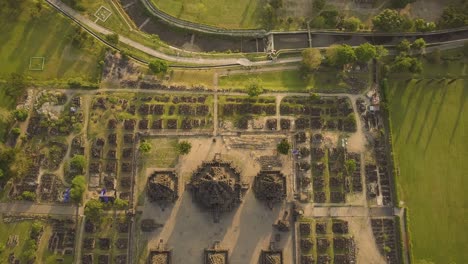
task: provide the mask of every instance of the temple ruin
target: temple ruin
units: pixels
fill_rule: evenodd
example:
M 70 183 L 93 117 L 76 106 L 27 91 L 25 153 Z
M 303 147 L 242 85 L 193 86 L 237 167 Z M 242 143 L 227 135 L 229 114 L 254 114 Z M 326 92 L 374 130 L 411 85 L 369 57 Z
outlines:
M 204 264 L 227 264 L 229 263 L 228 258 L 228 250 L 227 250 L 220 248 L 219 242 L 216 242 L 213 247 L 209 249 L 205 249 L 204 260 Z
M 241 176 L 239 171 L 233 167 L 231 162 L 221 160 L 220 156 L 218 153 L 212 161 L 205 162 L 193 173 L 190 185 L 194 199 L 203 207 L 213 212 L 215 216 L 215 221 L 217 221 L 220 213 L 230 211 L 241 202 L 244 191 L 248 190 L 248 184 L 241 184 Z
M 162 171 L 154 171 L 148 179 L 147 186 L 147 193 L 149 200 L 153 202 L 166 203 L 174 202 L 178 197 L 178 178 L 173 170 L 166 170 Z
M 254 182 L 254 189 L 256 197 L 261 200 L 265 200 L 271 208 L 273 203 L 279 202 L 286 198 L 287 193 L 286 184 L 286 177 L 280 171 L 274 170 L 269 171 L 265 170 L 261 170 L 256 176 Z

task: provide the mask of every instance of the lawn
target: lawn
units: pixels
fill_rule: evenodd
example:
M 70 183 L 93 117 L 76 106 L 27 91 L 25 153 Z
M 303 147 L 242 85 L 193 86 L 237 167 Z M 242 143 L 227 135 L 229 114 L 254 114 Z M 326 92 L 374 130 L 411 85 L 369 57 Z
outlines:
M 14 253 L 15 257 L 20 259 L 22 263 L 26 261 L 22 254 L 25 249 L 25 242 L 30 238 L 30 234 L 33 222 L 32 220 L 14 222 L 10 223 L 4 223 L 3 220 L 4 216 L 0 216 L 0 246 L 5 248 L 0 253 L 0 263 L 8 263 L 8 258 L 11 253 Z M 47 246 L 48 237 L 43 237 L 40 241 L 38 247 L 39 251 L 37 252 L 39 256 L 44 253 L 42 250 L 45 250 Z M 18 243 L 16 246 L 12 247 L 7 246 L 7 242 L 10 235 L 12 236 L 17 235 L 18 237 Z M 57 257 L 57 255 L 54 256 Z
M 214 75 L 215 71 L 210 69 L 211 70 L 199 70 L 175 69 L 169 72 L 169 76 L 168 85 L 185 85 L 189 87 L 194 86 L 203 86 L 207 88 L 213 88 L 213 83 Z
M 8 224 L 3 223 L 3 217 L 1 217 L 0 230 L 0 245 L 6 248 L 0 254 L 0 263 L 8 263 L 8 257 L 10 253 L 14 253 L 18 257 L 20 256 L 25 243 L 24 243 L 29 237 L 31 226 L 33 222 L 31 221 L 25 221 Z M 7 246 L 8 237 L 11 235 L 18 235 L 19 240 L 19 244 L 12 248 Z
M 146 159 L 145 160 L 146 167 L 169 168 L 171 168 L 175 166 L 178 160 L 178 154 L 176 150 L 177 139 L 159 138 L 155 139 L 149 139 L 148 141 L 151 143 L 152 147 L 149 153 L 145 154 L 142 158 Z
M 397 187 L 400 199 L 409 209 L 409 216 L 414 259 L 419 260 L 423 259 L 430 260 L 436 263 L 468 263 L 468 253 L 465 248 L 468 243 L 468 212 L 466 207 L 468 200 L 466 193 L 468 164 L 466 161 L 468 157 L 468 81 L 464 79 L 448 79 L 398 80 L 390 80 L 389 91 L 390 107 L 393 129 L 394 149 L 397 167 L 401 170 L 397 178 Z M 427 75 L 429 68 L 425 67 Z M 466 65 L 461 70 L 465 71 Z
M 227 0 L 151 0 L 160 10 L 180 19 L 224 28 L 247 28 L 251 29 L 260 27 L 259 14 L 263 5 L 261 0 L 239 0 L 235 1 Z
M 0 78 L 4 78 L 9 74 L 13 72 L 19 72 L 38 80 L 49 80 L 76 77 L 81 77 L 86 80 L 92 81 L 96 81 L 100 75 L 98 68 L 98 64 L 99 56 L 102 46 L 90 38 L 87 40 L 81 48 L 71 44 L 72 40 L 70 36 L 76 32 L 76 26 L 72 25 L 70 20 L 59 14 L 46 4 L 42 4 L 42 9 L 35 18 L 31 13 L 36 12 L 34 0 L 24 0 L 21 9 L 15 12 L 11 12 L 5 13 L 0 16 L 0 43 L 2 43 L 0 50 Z M 30 70 L 30 57 L 44 57 L 44 70 Z
M 299 70 L 286 70 L 281 72 L 276 71 L 248 74 L 235 74 L 221 77 L 219 80 L 219 88 L 228 89 L 245 89 L 246 81 L 250 78 L 256 78 L 260 80 L 265 90 L 272 91 L 305 92 L 349 92 L 349 85 L 343 82 L 341 78 L 337 76 L 337 70 L 323 70 L 316 72 L 308 77 L 303 77 Z M 368 81 L 369 75 L 366 73 L 353 74 L 356 78 Z

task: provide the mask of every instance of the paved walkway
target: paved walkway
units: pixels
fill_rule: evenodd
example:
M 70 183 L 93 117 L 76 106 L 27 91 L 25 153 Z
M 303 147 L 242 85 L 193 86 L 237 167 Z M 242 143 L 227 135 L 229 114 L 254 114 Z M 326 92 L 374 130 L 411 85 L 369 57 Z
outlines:
M 0 213 L 16 213 L 37 214 L 60 215 L 76 215 L 77 209 L 76 205 L 68 205 L 46 204 L 41 204 L 30 202 L 11 202 L 9 203 L 0 203 Z M 82 214 L 82 210 L 80 207 L 79 213 Z
M 308 217 L 370 217 L 391 217 L 395 215 L 395 209 L 392 207 L 376 207 L 354 206 L 331 206 L 327 205 L 322 207 L 320 206 L 308 205 L 304 207 L 304 215 Z

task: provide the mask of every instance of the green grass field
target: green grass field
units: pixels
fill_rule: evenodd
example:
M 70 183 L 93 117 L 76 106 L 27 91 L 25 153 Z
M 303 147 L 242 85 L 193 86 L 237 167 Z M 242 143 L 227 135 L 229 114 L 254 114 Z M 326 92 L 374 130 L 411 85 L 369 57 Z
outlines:
M 5 87 L 2 85 L 0 85 L 0 142 L 2 141 L 5 136 L 6 131 L 7 127 L 7 122 L 4 121 L 8 120 L 8 119 L 10 115 L 10 111 L 14 108 L 16 100 L 16 99 L 6 94 Z
M 227 28 L 256 28 L 260 27 L 258 11 L 260 13 L 261 1 L 255 0 L 240 0 L 236 1 L 224 0 L 152 0 L 153 3 L 161 10 L 177 18 L 198 23 Z
M 304 78 L 299 70 L 287 70 L 283 71 L 277 71 L 248 74 L 235 74 L 221 77 L 218 84 L 220 88 L 227 89 L 245 89 L 246 81 L 250 78 L 256 78 L 260 79 L 265 90 L 274 91 L 303 92 L 344 92 L 349 91 L 349 86 L 337 77 L 337 72 L 329 70 L 325 71 L 321 71 L 311 74 L 309 78 Z M 369 79 L 369 74 L 365 73 L 361 73 L 356 75 L 357 78 L 365 80 Z
M 42 5 L 42 10 L 34 19 L 31 15 L 34 9 L 33 0 L 24 0 L 20 11 L 4 13 L 0 17 L 0 43 L 3 43 L 0 47 L 0 77 L 3 77 L 13 72 L 19 72 L 38 80 L 48 80 L 75 77 L 79 77 L 91 81 L 95 81 L 99 77 L 98 62 L 101 45 L 96 43 L 92 43 L 89 39 L 82 49 L 71 45 L 72 41 L 69 35 L 75 31 L 70 21 L 45 4 Z M 32 71 L 29 69 L 31 57 L 45 57 L 44 71 Z
M 412 251 L 415 260 L 430 260 L 435 263 L 468 263 L 468 252 L 466 252 L 468 223 L 467 198 L 466 194 L 468 163 L 468 81 L 463 79 L 453 80 L 449 79 L 429 80 L 394 80 L 390 78 L 389 97 L 393 131 L 394 149 L 397 167 L 401 170 L 397 180 L 399 197 L 409 209 L 409 213 L 411 236 L 413 246 Z M 433 66 L 426 65 L 424 77 L 435 71 Z M 466 64 L 452 74 L 452 75 L 465 74 Z

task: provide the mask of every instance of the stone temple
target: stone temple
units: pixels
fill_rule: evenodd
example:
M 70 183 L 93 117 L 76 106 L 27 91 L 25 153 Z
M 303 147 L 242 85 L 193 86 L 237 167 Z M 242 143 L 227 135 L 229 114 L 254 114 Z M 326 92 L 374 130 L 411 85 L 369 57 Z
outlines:
M 279 202 L 286 198 L 287 193 L 286 184 L 286 177 L 279 171 L 273 171 L 267 170 L 269 171 L 261 170 L 255 178 L 254 183 L 254 191 L 257 199 L 265 200 L 271 207 L 273 203 Z
M 154 171 L 148 179 L 147 185 L 147 189 L 148 199 L 153 202 L 166 203 L 174 202 L 178 197 L 178 178 L 174 171 L 167 170 L 163 171 Z
M 194 199 L 194 200 L 204 208 L 213 212 L 216 220 L 220 213 L 230 211 L 239 204 L 241 203 L 243 194 L 246 189 L 248 189 L 248 185 L 241 183 L 241 176 L 239 171 L 233 167 L 231 162 L 223 161 L 217 156 L 214 160 L 207 162 L 203 162 L 201 166 L 193 173 L 190 185 Z

